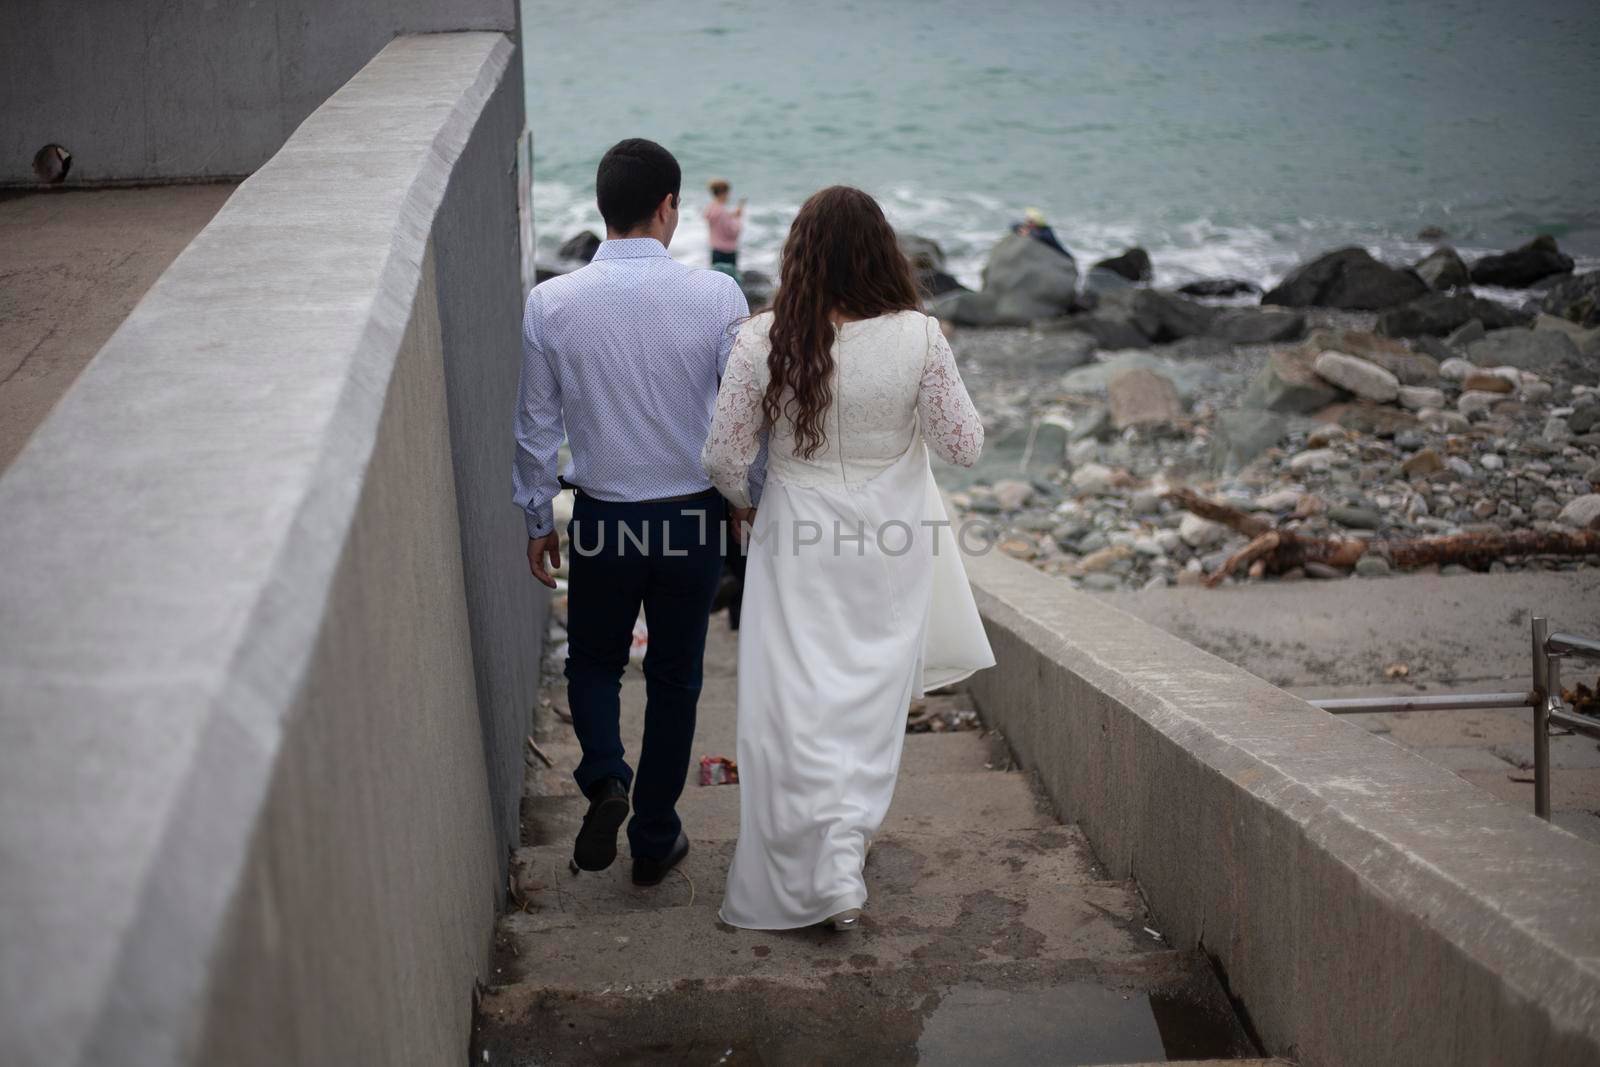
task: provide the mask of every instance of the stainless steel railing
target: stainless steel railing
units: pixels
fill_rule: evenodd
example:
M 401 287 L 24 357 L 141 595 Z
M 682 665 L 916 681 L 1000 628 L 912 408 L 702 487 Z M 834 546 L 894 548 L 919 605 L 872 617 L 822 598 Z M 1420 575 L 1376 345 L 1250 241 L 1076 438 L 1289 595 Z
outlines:
M 1600 640 L 1561 632 L 1551 634 L 1547 618 L 1537 617 L 1532 620 L 1532 690 L 1525 692 L 1472 693 L 1423 696 L 1322 699 L 1309 702 L 1331 714 L 1396 713 L 1424 710 L 1481 710 L 1529 706 L 1532 710 L 1535 783 L 1535 814 L 1544 819 L 1550 819 L 1550 769 L 1549 738 L 1552 725 L 1600 741 L 1600 718 L 1577 713 L 1564 706 L 1561 695 L 1561 664 L 1568 656 L 1600 660 Z

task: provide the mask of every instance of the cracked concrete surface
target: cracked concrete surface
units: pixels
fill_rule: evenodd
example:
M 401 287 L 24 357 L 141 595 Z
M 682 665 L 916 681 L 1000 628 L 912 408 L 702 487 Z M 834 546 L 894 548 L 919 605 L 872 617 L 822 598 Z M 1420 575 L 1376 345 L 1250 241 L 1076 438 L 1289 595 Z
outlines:
M 21 193 L 0 196 L 0 472 L 12 462 L 39 423 L 168 265 L 216 213 L 237 185 L 226 183 Z

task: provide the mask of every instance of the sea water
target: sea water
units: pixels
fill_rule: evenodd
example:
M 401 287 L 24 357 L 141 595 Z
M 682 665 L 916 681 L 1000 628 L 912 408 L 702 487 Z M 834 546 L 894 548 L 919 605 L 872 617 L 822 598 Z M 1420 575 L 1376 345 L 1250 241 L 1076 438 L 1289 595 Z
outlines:
M 594 166 L 613 141 L 643 135 L 670 147 L 684 167 L 683 219 L 671 251 L 686 262 L 706 261 L 705 182 L 723 176 L 749 204 L 741 264 L 772 270 L 793 214 L 808 194 L 832 182 L 859 185 L 878 197 L 896 226 L 941 241 L 960 279 L 974 285 L 989 247 L 1030 206 L 1043 211 L 1080 262 L 1141 245 L 1151 252 L 1160 284 L 1226 274 L 1269 283 L 1311 253 L 1356 243 L 1395 261 L 1411 261 L 1435 245 L 1418 232 L 1437 226 L 1469 257 L 1551 232 L 1585 269 L 1600 265 L 1600 0 L 1322 0 L 1030 0 L 809 0 L 805 2 L 524 0 L 528 122 L 534 137 L 536 230 L 543 255 L 585 227 L 603 233 L 593 201 Z

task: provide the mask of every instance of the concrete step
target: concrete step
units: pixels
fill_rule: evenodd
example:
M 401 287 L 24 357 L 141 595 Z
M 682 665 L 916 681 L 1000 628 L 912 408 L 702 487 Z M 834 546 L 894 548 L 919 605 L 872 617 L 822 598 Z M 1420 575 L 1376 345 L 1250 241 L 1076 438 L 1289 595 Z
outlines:
M 1051 892 L 1036 881 L 1016 882 L 999 875 L 986 888 L 940 893 L 905 890 L 868 875 L 869 900 L 858 932 L 845 936 L 818 929 L 784 932 L 738 930 L 721 924 L 717 917 L 723 888 L 721 871 L 703 885 L 697 881 L 689 904 L 687 880 L 678 876 L 639 895 L 660 899 L 660 907 L 594 911 L 575 906 L 508 913 L 499 925 L 498 981 L 534 981 L 547 985 L 598 988 L 614 983 L 736 975 L 805 975 L 841 965 L 850 956 L 873 960 L 872 966 L 984 960 L 1128 960 L 1165 947 L 1148 932 L 1143 904 L 1129 882 L 1076 883 Z M 554 892 L 581 893 L 588 879 L 579 875 Z
M 1256 1053 L 1200 955 L 1162 950 L 1119 961 L 920 961 L 911 966 L 888 966 L 864 945 L 839 948 L 836 957 L 808 974 L 720 976 L 668 981 L 633 978 L 598 988 L 524 984 L 492 988 L 481 1001 L 472 1062 L 514 1065 L 718 1063 L 771 1065 L 854 1064 L 1105 1064 L 1250 1056 Z
M 1010 754 L 1001 735 L 977 731 L 961 731 L 948 733 L 923 733 L 907 735 L 902 760 L 901 779 L 927 774 L 1005 769 L 1010 765 Z M 524 796 L 557 795 L 578 795 L 578 790 L 570 775 L 581 759 L 581 748 L 563 723 L 562 734 L 538 741 L 539 747 L 555 764 L 550 768 L 530 754 L 524 789 Z M 696 747 L 687 778 L 688 788 L 698 788 L 698 759 L 704 755 L 735 755 L 736 749 L 731 745 L 725 750 L 706 746 Z
M 1043 829 L 939 834 L 897 832 L 880 835 L 867 860 L 866 871 L 873 898 L 959 896 L 1001 884 L 1024 895 L 1041 895 L 1106 880 L 1082 832 L 1071 826 L 1055 826 Z M 512 874 L 518 907 L 526 913 L 565 912 L 579 915 L 660 909 L 688 905 L 692 894 L 702 902 L 720 896 L 734 850 L 733 840 L 694 841 L 689 855 L 679 867 L 686 877 L 675 876 L 660 886 L 646 889 L 631 885 L 629 863 L 625 854 L 606 872 L 570 874 L 571 844 L 566 841 L 518 849 L 512 859 Z
M 1035 794 L 1029 778 L 1021 772 L 977 771 L 902 774 L 882 832 L 928 832 L 997 831 L 1041 828 L 1058 825 L 1046 805 Z M 736 840 L 739 824 L 739 785 L 702 786 L 692 784 L 685 789 L 677 810 L 692 841 Z M 561 794 L 525 796 L 522 806 L 523 845 L 533 846 L 572 842 L 588 804 L 573 788 Z

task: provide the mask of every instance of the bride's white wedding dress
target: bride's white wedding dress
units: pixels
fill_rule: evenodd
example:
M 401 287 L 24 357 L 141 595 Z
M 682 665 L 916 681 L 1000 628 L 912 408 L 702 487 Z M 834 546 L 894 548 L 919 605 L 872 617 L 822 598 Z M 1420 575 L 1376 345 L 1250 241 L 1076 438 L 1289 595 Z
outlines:
M 983 429 L 937 322 L 917 312 L 902 312 L 840 326 L 834 350 L 833 402 L 823 421 L 827 443 L 809 460 L 797 454 L 792 424 L 785 418 L 771 428 L 767 477 L 749 548 L 739 644 L 737 746 L 741 796 L 740 832 L 720 915 L 725 922 L 745 928 L 786 929 L 816 924 L 867 900 L 861 865 L 893 797 L 911 699 L 994 663 L 929 465 L 928 447 L 950 462 L 971 466 L 982 449 Z M 749 506 L 747 471 L 758 451 L 762 400 L 768 381 L 768 314 L 743 325 L 730 355 L 703 461 L 715 485 L 736 506 Z

